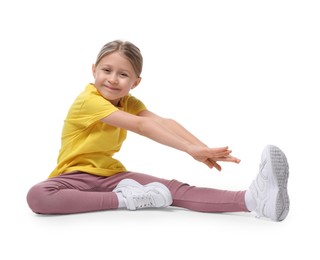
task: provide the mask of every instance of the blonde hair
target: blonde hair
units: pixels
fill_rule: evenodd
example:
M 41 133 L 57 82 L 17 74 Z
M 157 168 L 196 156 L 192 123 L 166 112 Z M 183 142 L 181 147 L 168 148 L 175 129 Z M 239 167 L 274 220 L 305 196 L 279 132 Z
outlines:
M 138 47 L 135 46 L 135 45 L 128 41 L 115 40 L 104 45 L 101 49 L 97 57 L 95 64 L 95 66 L 97 66 L 101 60 L 101 59 L 110 54 L 116 52 L 118 52 L 124 55 L 129 61 L 133 67 L 134 71 L 139 78 L 142 71 L 143 62 L 143 58 Z

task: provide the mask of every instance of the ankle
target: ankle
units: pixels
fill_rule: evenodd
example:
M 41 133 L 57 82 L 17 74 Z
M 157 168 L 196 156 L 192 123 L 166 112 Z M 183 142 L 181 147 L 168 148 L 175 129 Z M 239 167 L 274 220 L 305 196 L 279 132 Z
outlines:
M 121 192 L 116 192 L 116 193 L 118 200 L 118 208 L 127 208 L 127 205 L 126 200 Z
M 256 201 L 252 195 L 251 191 L 250 190 L 249 188 L 245 193 L 245 204 L 248 210 L 249 211 L 253 211 L 255 210 L 257 206 Z

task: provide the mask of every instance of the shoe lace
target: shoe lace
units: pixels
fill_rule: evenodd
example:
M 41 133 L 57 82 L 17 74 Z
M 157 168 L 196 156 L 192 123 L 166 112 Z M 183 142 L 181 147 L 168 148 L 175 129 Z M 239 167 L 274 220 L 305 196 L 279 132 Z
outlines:
M 137 209 L 140 208 L 155 207 L 155 203 L 151 195 L 152 194 L 137 194 L 139 195 L 134 195 L 133 198 L 135 205 Z

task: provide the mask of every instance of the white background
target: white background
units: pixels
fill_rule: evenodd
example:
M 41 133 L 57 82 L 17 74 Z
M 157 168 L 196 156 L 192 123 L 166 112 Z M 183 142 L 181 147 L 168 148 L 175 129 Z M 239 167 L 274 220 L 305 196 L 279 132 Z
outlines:
M 203 1 L 165 1 L 124 0 L 120 1 L 58 1 L 14 0 L 0 2 L 1 143 L 0 232 L 1 241 L 0 259 L 107 259 L 113 257 L 124 259 L 261 259 L 300 257 L 307 259 L 319 257 L 317 236 L 319 232 L 319 155 L 319 96 L 315 90 L 319 88 L 320 50 L 320 9 L 317 1 Z M 286 153 L 290 167 L 289 191 L 291 202 L 291 210 L 287 219 L 279 224 L 255 217 L 250 214 L 206 214 L 180 209 L 129 211 L 110 211 L 62 216 L 39 216 L 32 213 L 26 203 L 25 196 L 31 186 L 45 179 L 54 167 L 60 146 L 60 136 L 63 120 L 73 100 L 88 82 L 92 82 L 91 67 L 102 44 L 117 39 L 129 40 L 139 47 L 144 57 L 144 67 L 141 85 L 131 93 L 143 101 L 151 111 L 177 120 L 211 147 L 228 145 L 242 161 L 239 165 L 223 164 L 223 172 L 208 169 L 182 153 L 131 133 L 118 156 L 129 169 L 165 178 L 175 178 L 193 185 L 235 190 L 245 190 L 257 173 L 261 151 L 266 144 L 276 144 Z

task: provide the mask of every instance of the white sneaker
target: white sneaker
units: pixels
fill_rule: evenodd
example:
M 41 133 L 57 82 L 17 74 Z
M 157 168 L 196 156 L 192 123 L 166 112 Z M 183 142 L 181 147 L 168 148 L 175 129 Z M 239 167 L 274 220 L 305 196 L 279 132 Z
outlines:
M 276 146 L 269 145 L 264 148 L 261 158 L 259 173 L 255 180 L 252 183 L 249 189 L 257 205 L 254 211 L 260 216 L 269 218 L 275 221 L 281 221 L 285 219 L 288 214 L 290 205 L 289 198 L 287 191 L 287 184 L 289 173 L 289 166 L 285 154 Z
M 172 197 L 170 192 L 168 188 L 164 185 L 158 182 L 150 183 L 144 186 L 137 182 L 131 179 L 125 179 L 119 182 L 119 183 L 113 191 L 114 192 L 121 192 L 126 201 L 126 205 L 128 210 L 134 210 L 144 208 L 149 208 L 156 207 L 154 208 L 166 207 L 172 204 Z

